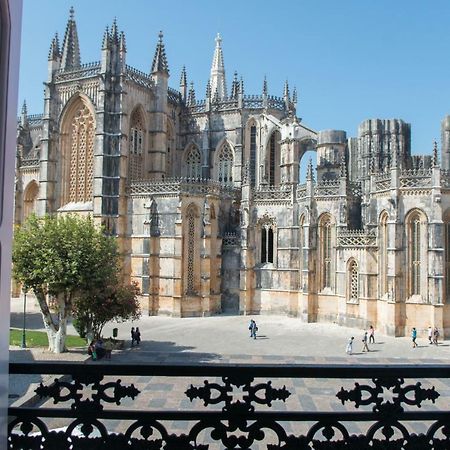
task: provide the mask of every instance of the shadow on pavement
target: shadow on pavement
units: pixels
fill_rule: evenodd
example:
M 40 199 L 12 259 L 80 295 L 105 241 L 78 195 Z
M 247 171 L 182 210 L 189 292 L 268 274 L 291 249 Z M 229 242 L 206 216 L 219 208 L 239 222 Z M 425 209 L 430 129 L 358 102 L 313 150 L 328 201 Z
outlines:
M 223 358 L 220 354 L 199 352 L 191 352 L 196 347 L 188 346 L 182 346 L 178 345 L 174 342 L 168 341 L 151 341 L 141 341 L 140 345 L 130 346 L 130 341 L 126 341 L 124 349 L 120 351 L 113 352 L 112 359 L 106 362 L 131 364 L 161 362 L 179 362 L 192 363 L 212 361 L 213 360 L 218 361 Z
M 26 329 L 35 330 L 44 328 L 43 320 L 41 313 L 34 312 L 32 313 L 26 313 Z M 23 329 L 23 313 L 12 312 L 10 315 L 10 326 L 13 328 L 18 328 Z

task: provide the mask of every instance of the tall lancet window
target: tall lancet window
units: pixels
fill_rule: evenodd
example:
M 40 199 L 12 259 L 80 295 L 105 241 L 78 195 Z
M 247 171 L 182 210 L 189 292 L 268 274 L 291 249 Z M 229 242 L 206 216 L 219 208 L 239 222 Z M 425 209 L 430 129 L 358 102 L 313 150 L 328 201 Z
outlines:
M 275 225 L 271 219 L 265 219 L 260 224 L 260 261 L 262 264 L 267 263 L 274 263 L 275 247 Z
M 330 217 L 327 215 L 320 220 L 319 231 L 319 235 L 320 275 L 320 281 L 321 289 L 330 288 L 332 287 L 332 283 L 333 243 L 333 228 Z
M 414 210 L 406 216 L 405 224 L 407 251 L 407 265 L 406 272 L 408 283 L 408 296 L 419 295 L 424 296 L 427 283 L 427 233 L 427 220 L 425 214 L 419 210 Z
M 131 121 L 129 145 L 129 175 L 132 180 L 142 179 L 144 171 L 143 149 L 144 143 L 144 121 L 139 110 L 135 110 L 131 116 Z
M 384 295 L 388 290 L 387 276 L 388 270 L 388 227 L 387 223 L 388 219 L 388 215 L 385 211 L 380 217 L 379 234 L 379 279 L 380 295 Z
M 199 149 L 195 145 L 191 146 L 186 155 L 185 161 L 186 165 L 186 177 L 193 179 L 201 178 L 201 157 Z
M 444 224 L 445 236 L 445 294 L 442 300 L 443 303 L 445 303 L 444 299 L 447 299 L 448 296 L 450 296 L 450 216 L 448 213 Z
M 198 292 L 197 285 L 198 285 L 197 280 L 199 273 L 198 248 L 198 242 L 200 237 L 198 223 L 196 227 L 196 223 L 198 220 L 198 211 L 195 205 L 191 204 L 186 211 L 186 222 L 184 236 L 184 250 L 185 254 L 184 273 L 185 293 L 189 295 L 195 294 Z
M 232 183 L 233 179 L 233 152 L 229 144 L 225 142 L 220 149 L 217 158 L 216 162 L 217 166 L 217 180 L 223 184 L 228 184 Z
M 410 227 L 410 259 L 411 279 L 410 283 L 411 295 L 420 295 L 420 280 L 421 258 L 421 229 L 420 218 L 417 214 L 415 217 L 411 218 Z
M 358 269 L 358 265 L 356 261 L 351 259 L 348 265 L 348 286 L 347 290 L 348 294 L 348 301 L 354 302 L 358 301 L 359 290 Z
M 256 125 L 255 127 L 254 125 L 250 127 L 250 177 L 251 185 L 254 186 L 256 181 L 256 154 L 257 144 Z
M 275 131 L 270 137 L 269 144 L 269 152 L 268 156 L 269 160 L 268 162 L 269 170 L 269 185 L 274 186 L 278 183 L 277 176 L 278 178 L 279 162 L 279 155 L 280 151 L 278 142 L 281 138 L 279 131 Z
M 93 116 L 87 106 L 83 105 L 77 112 L 74 117 L 71 126 L 71 140 L 70 163 L 69 186 L 69 202 L 82 202 L 91 201 L 93 197 L 93 174 L 95 129 Z

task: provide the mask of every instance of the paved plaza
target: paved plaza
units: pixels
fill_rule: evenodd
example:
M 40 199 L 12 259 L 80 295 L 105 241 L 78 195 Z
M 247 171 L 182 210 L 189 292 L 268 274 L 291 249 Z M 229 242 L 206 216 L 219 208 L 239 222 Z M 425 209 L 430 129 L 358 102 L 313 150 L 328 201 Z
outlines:
M 353 363 L 378 363 L 382 364 L 403 363 L 416 365 L 426 363 L 445 364 L 449 362 L 450 346 L 446 340 L 437 346 L 429 345 L 425 336 L 418 339 L 419 347 L 413 350 L 410 337 L 396 338 L 376 334 L 376 343 L 369 346 L 370 352 L 362 353 L 362 330 L 341 327 L 335 324 L 306 324 L 295 318 L 276 316 L 223 316 L 196 318 L 143 317 L 134 323 L 108 324 L 103 333 L 105 337 L 111 336 L 113 327 L 119 328 L 118 339 L 125 339 L 125 348 L 121 351 L 114 351 L 110 361 L 104 360 L 100 363 L 110 364 L 171 363 L 235 363 L 252 364 Z M 124 399 L 121 408 L 156 410 L 204 409 L 201 401 L 191 403 L 184 393 L 187 387 L 192 383 L 197 386 L 203 385 L 203 378 L 140 377 L 121 377 L 124 385 L 133 383 L 141 392 L 134 401 Z M 351 388 L 356 380 L 308 379 L 274 379 L 273 387 L 285 386 L 292 393 L 285 403 L 279 401 L 274 403 L 273 408 L 282 411 L 302 410 L 313 411 L 342 411 L 348 409 L 335 397 L 341 386 Z M 87 364 L 100 364 L 89 359 L 83 349 L 73 350 L 63 355 L 54 355 L 42 350 L 11 349 L 11 361 L 54 360 L 83 361 Z M 450 395 L 450 380 L 422 380 L 427 387 L 434 385 L 441 395 L 435 404 L 427 403 L 422 409 L 446 409 Z M 32 398 L 34 387 L 30 384 L 42 381 L 38 375 L 12 378 L 10 392 Z M 43 329 L 41 315 L 31 302 L 27 307 L 27 327 L 34 329 Z M 192 425 L 186 422 L 169 422 L 164 425 L 174 433 L 185 432 Z M 142 340 L 141 345 L 130 348 L 130 332 L 131 326 L 140 328 Z M 19 310 L 20 300 L 12 308 L 11 325 L 20 328 L 23 317 Z M 120 421 L 107 421 L 107 428 L 111 431 L 124 431 L 130 423 Z M 248 325 L 250 318 L 256 319 L 259 328 L 257 339 L 251 339 Z M 345 354 L 346 344 L 350 336 L 355 336 L 354 353 L 351 357 Z M 296 434 L 302 433 L 308 424 L 294 424 L 287 425 L 287 430 Z M 364 433 L 366 424 L 348 424 L 349 432 Z M 425 432 L 430 424 L 424 423 L 414 423 L 409 426 L 416 432 Z M 52 421 L 52 429 L 64 426 L 63 419 Z M 76 333 L 70 325 L 68 333 Z M 254 449 L 267 447 L 254 445 Z
M 418 338 L 418 348 L 413 350 L 410 337 L 396 338 L 375 333 L 376 343 L 369 345 L 370 353 L 362 352 L 362 339 L 364 330 L 353 329 L 327 323 L 304 323 L 300 319 L 281 316 L 229 316 L 225 315 L 197 318 L 175 318 L 143 315 L 139 321 L 118 324 L 110 323 L 106 326 L 103 333 L 104 337 L 111 337 L 113 328 L 117 327 L 119 331 L 118 338 L 125 340 L 125 352 L 115 352 L 111 363 L 120 362 L 134 363 L 160 361 L 213 362 L 271 362 L 275 363 L 328 362 L 352 361 L 352 363 L 427 362 L 449 362 L 450 350 L 450 343 L 445 341 L 438 346 L 430 345 L 425 335 Z M 29 298 L 27 305 L 26 328 L 44 330 L 42 319 L 34 300 Z M 23 304 L 21 299 L 12 299 L 11 326 L 21 328 L 23 321 Z M 140 328 L 142 341 L 140 347 L 130 348 L 130 331 L 132 326 Z M 259 328 L 256 340 L 250 339 L 248 325 L 250 318 L 255 319 Z M 347 356 L 345 352 L 347 341 L 351 336 L 355 336 L 353 356 Z M 71 325 L 69 325 L 69 334 L 77 334 Z M 54 355 L 47 355 L 50 360 Z

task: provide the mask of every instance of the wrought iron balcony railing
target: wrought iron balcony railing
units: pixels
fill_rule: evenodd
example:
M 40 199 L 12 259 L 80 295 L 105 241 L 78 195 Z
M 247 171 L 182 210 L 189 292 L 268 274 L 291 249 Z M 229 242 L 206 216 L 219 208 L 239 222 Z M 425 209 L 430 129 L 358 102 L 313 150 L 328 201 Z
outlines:
M 61 376 L 49 384 L 42 384 L 34 391 L 44 402 L 35 406 L 9 408 L 8 444 L 10 449 L 156 449 L 175 450 L 202 449 L 281 449 L 285 450 L 312 449 L 450 449 L 450 411 L 448 405 L 448 381 L 450 377 L 450 365 L 286 365 L 174 364 L 117 365 L 108 361 L 104 363 L 10 363 L 10 374 L 52 374 Z M 319 383 L 319 387 L 311 390 L 312 395 L 324 395 L 329 408 L 298 408 L 304 398 L 296 396 L 295 389 L 309 382 Z M 155 401 L 158 390 L 163 393 L 159 403 Z

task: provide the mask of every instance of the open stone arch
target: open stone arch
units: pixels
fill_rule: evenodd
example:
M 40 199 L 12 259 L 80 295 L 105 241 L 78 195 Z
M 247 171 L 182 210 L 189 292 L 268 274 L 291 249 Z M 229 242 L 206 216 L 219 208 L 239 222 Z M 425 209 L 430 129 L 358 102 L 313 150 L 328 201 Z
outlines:
M 58 187 L 60 207 L 69 203 L 81 203 L 92 202 L 93 198 L 94 154 L 96 124 L 94 107 L 88 97 L 83 94 L 76 94 L 67 103 L 61 115 L 60 122 L 60 151 L 57 171 L 59 175 L 56 179 L 61 183 Z
M 223 137 L 219 142 L 214 153 L 213 178 L 223 184 L 227 184 L 228 185 L 233 184 L 233 180 L 235 179 L 234 172 L 234 166 L 235 156 L 234 147 L 226 137 Z
M 317 167 L 317 139 L 311 136 L 307 136 L 295 141 L 295 154 L 298 161 L 299 173 L 299 182 L 303 182 L 304 179 L 305 181 L 307 168 L 311 160 L 312 169 L 314 174 Z
M 145 111 L 142 105 L 138 104 L 133 109 L 130 115 L 129 125 L 128 150 L 128 172 L 130 181 L 142 179 L 145 177 L 145 167 L 146 151 L 145 153 L 146 131 L 147 128 Z
M 25 221 L 29 215 L 36 212 L 36 204 L 38 196 L 39 190 L 39 186 L 37 180 L 31 180 L 27 185 L 24 190 L 23 197 L 23 207 L 22 220 Z

